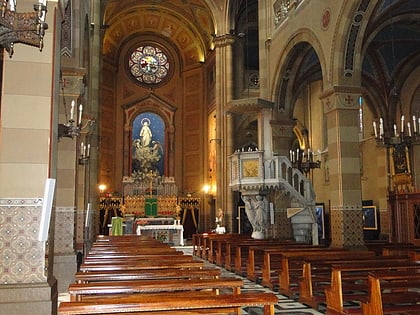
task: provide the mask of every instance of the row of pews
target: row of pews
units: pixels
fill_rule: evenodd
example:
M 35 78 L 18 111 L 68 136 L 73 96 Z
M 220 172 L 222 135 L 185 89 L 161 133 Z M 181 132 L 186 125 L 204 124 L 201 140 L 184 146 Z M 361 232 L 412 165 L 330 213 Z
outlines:
M 343 314 L 379 315 L 386 314 L 420 314 L 420 276 L 419 249 L 412 244 L 395 244 L 386 242 L 371 244 L 361 250 L 309 245 L 286 240 L 255 240 L 241 234 L 205 234 L 193 234 L 193 255 L 209 261 L 269 288 L 317 309 L 322 305 L 330 315 Z
M 69 285 L 68 292 L 71 300 L 58 304 L 58 315 L 72 315 L 93 314 L 108 315 L 113 314 L 138 315 L 142 314 L 149 315 L 167 315 L 230 314 L 241 314 L 241 307 L 263 306 L 264 315 L 274 315 L 274 305 L 278 302 L 278 298 L 272 293 L 251 292 L 240 292 L 244 281 L 239 277 L 223 277 L 219 268 L 212 266 L 208 267 L 203 260 L 178 250 L 147 236 L 127 235 L 123 236 L 99 236 L 85 257 L 79 271 L 75 275 L 75 282 Z

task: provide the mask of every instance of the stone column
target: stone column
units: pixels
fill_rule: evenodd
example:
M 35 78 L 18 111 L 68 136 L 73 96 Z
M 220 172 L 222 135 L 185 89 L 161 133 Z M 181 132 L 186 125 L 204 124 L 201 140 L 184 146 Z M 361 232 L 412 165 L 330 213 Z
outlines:
M 229 182 L 230 164 L 228 160 L 228 156 L 233 153 L 232 140 L 232 125 L 233 120 L 231 116 L 226 114 L 226 106 L 232 98 L 232 45 L 234 42 L 234 38 L 231 34 L 215 37 L 216 61 L 216 127 L 216 138 L 220 140 L 216 152 L 216 159 L 217 167 L 216 178 L 217 188 L 215 209 L 222 208 L 225 212 L 225 221 L 227 231 L 232 231 L 233 219 L 232 211 L 233 207 L 233 196 L 229 186 Z
M 14 57 L 10 58 L 5 50 L 4 54 L 1 95 L 0 154 L 0 313 L 10 315 L 27 314 L 36 315 L 57 314 L 57 281 L 53 274 L 53 238 L 50 232 L 48 242 L 39 239 L 40 225 L 45 184 L 47 178 L 56 178 L 57 158 L 55 153 L 57 149 L 57 110 L 59 67 L 53 63 L 57 60 L 56 50 L 59 45 L 60 10 L 56 8 L 58 1 L 48 1 L 48 12 L 46 16 L 47 29 L 44 38 L 44 47 L 41 53 L 38 48 L 18 43 L 14 44 Z M 18 7 L 21 12 L 33 12 L 33 1 L 21 0 Z M 54 230 L 54 217 L 55 207 L 53 203 L 50 230 Z
M 359 107 L 358 100 L 361 94 L 356 88 L 335 87 L 334 90 L 325 92 L 321 97 L 324 105 L 324 111 L 327 115 L 328 137 L 328 151 L 331 205 L 330 211 L 331 215 L 331 233 L 332 241 L 331 246 L 336 247 L 343 247 L 360 246 L 364 243 L 363 236 L 362 199 L 361 192 L 359 138 Z

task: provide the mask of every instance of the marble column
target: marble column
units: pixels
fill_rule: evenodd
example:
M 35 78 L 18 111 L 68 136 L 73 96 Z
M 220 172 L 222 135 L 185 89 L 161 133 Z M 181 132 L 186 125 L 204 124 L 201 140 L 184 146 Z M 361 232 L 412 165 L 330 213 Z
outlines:
M 222 208 L 225 212 L 226 231 L 232 231 L 233 221 L 232 205 L 233 203 L 233 194 L 229 186 L 229 176 L 225 176 L 230 173 L 230 165 L 227 156 L 233 153 L 234 149 L 232 146 L 232 126 L 233 120 L 231 116 L 226 114 L 226 107 L 228 103 L 232 98 L 233 75 L 232 72 L 232 45 L 234 42 L 234 37 L 230 34 L 215 37 L 216 63 L 216 96 L 216 138 L 220 140 L 216 152 L 216 161 L 217 165 L 216 180 L 217 185 L 216 200 L 216 204 L 215 209 Z
M 358 100 L 361 94 L 359 90 L 351 87 L 335 87 L 333 90 L 325 92 L 321 97 L 324 107 L 324 111 L 327 117 L 328 139 L 328 148 L 329 170 L 331 205 L 330 211 L 331 215 L 331 235 L 332 241 L 331 246 L 336 247 L 346 247 L 359 246 L 363 245 L 363 223 L 360 169 L 359 126 L 359 105 Z

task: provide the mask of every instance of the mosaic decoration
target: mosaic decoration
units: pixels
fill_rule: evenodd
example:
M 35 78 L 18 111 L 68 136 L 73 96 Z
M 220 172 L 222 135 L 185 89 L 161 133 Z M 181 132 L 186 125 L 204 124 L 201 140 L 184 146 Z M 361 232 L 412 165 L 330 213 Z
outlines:
M 42 204 L 42 198 L 36 198 L 32 199 L 0 199 L 0 284 L 7 284 L 46 282 L 47 279 L 45 271 L 45 242 L 38 241 Z

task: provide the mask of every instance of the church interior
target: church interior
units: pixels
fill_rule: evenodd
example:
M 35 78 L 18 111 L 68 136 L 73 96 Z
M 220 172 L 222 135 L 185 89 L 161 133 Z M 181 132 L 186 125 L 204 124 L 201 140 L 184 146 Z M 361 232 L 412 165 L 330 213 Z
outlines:
M 98 235 L 150 233 L 164 242 L 190 246 L 193 234 L 210 232 L 248 234 L 257 239 L 279 239 L 340 248 L 362 248 L 369 240 L 420 244 L 420 2 L 416 0 L 233 0 L 86 0 L 0 0 L 1 89 L 0 108 L 0 307 L 10 314 L 57 314 L 57 293 L 65 292 L 87 250 Z M 156 225 L 173 225 L 171 232 L 155 232 Z

